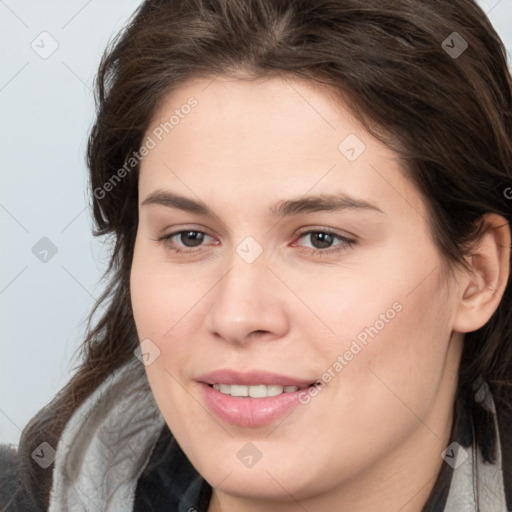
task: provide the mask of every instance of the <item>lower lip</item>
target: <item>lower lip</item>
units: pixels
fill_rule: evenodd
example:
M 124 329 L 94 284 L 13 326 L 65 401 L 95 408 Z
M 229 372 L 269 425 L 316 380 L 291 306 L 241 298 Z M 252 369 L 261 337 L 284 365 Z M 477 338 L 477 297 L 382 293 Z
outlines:
M 261 398 L 239 397 L 235 397 L 223 393 L 204 383 L 200 383 L 208 406 L 212 412 L 227 423 L 245 427 L 256 427 L 265 425 L 277 420 L 284 416 L 300 404 L 299 399 L 299 393 L 305 390 L 299 390 L 295 392 L 283 393 L 277 396 Z

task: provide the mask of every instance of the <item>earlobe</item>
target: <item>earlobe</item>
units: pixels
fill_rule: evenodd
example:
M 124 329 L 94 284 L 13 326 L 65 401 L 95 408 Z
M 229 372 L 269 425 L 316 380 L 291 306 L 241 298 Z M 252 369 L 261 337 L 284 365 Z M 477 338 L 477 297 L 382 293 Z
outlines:
M 488 227 L 481 239 L 467 260 L 472 272 L 464 271 L 459 281 L 460 293 L 459 305 L 454 322 L 453 330 L 464 333 L 477 330 L 486 324 L 498 307 L 508 282 L 510 269 L 511 239 L 510 228 L 505 218 L 496 214 L 486 214 L 483 221 Z

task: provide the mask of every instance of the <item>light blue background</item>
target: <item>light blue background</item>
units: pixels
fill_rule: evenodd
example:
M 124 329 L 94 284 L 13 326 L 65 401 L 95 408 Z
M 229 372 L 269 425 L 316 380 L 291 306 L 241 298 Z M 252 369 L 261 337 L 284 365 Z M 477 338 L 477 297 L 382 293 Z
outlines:
M 0 269 L 1 350 L 0 363 L 0 442 L 18 443 L 21 430 L 32 416 L 52 399 L 73 373 L 72 356 L 84 337 L 87 316 L 102 288 L 100 280 L 108 259 L 108 247 L 92 237 L 87 191 L 86 144 L 94 114 L 93 83 L 101 55 L 108 41 L 126 22 L 140 2 L 136 0 L 60 0 L 0 0 L 0 109 L 1 115 L 0 134 L 2 161 L 0 199 L 0 225 L 2 241 L 2 262 Z M 512 0 L 491 0 L 480 3 L 489 16 L 512 56 Z M 45 30 L 58 42 L 58 48 L 48 59 L 42 59 L 30 45 Z M 46 264 L 38 261 L 31 249 L 42 237 L 48 237 L 59 250 Z M 50 48 L 48 38 L 44 48 Z

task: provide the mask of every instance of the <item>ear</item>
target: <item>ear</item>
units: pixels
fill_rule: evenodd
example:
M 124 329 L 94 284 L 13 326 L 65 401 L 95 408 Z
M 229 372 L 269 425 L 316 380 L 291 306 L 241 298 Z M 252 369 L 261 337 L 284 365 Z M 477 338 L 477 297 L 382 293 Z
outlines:
M 506 219 L 496 214 L 485 214 L 482 221 L 489 227 L 470 256 L 465 259 L 470 263 L 471 272 L 462 269 L 459 281 L 459 305 L 455 316 L 453 330 L 464 333 L 474 331 L 486 324 L 498 307 L 508 282 L 510 269 L 511 239 L 510 228 Z

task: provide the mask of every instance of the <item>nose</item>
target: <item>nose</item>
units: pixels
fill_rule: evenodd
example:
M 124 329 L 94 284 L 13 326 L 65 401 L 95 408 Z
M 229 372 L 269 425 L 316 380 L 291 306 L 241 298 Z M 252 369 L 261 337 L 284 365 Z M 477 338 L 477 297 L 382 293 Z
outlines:
M 267 262 L 264 253 L 255 261 L 249 264 L 236 254 L 231 258 L 229 267 L 212 291 L 211 305 L 206 318 L 206 325 L 210 333 L 218 338 L 230 343 L 238 345 L 244 345 L 255 339 L 263 339 L 270 340 L 279 338 L 284 336 L 289 328 L 289 320 L 285 306 L 286 290 L 284 286 L 275 275 L 267 266 Z

